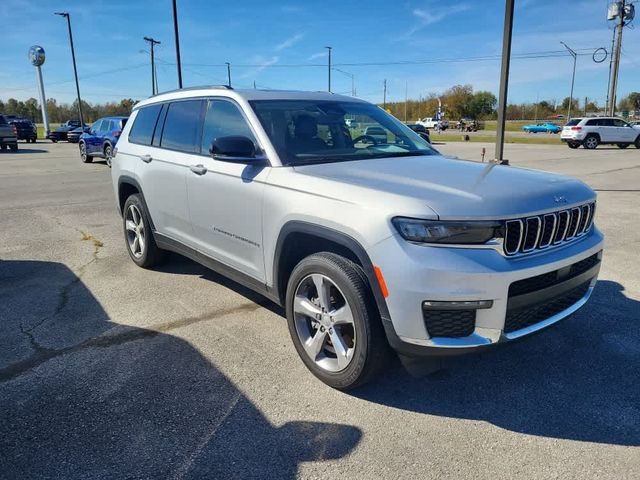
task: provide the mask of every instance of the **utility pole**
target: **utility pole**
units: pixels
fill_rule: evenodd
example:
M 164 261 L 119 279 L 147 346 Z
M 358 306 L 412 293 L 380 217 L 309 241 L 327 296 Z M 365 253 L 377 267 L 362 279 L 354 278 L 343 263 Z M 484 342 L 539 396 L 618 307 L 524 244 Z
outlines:
M 388 80 L 384 79 L 383 88 L 383 107 L 386 111 L 386 101 L 387 85 L 387 81 Z
M 225 62 L 225 63 L 227 67 L 228 83 L 228 87 L 231 88 L 231 69 L 230 64 L 229 62 Z M 255 89 L 255 86 L 254 87 Z
M 156 74 L 154 56 L 154 46 L 160 44 L 161 42 L 154 39 L 150 37 L 143 37 L 145 41 L 149 42 L 150 46 L 151 68 L 151 73 L 152 95 L 155 95 L 157 92 L 157 87 Z
M 405 81 L 405 93 L 404 112 L 404 121 L 406 124 L 407 120 L 407 113 L 408 93 L 408 81 Z
M 179 34 L 178 26 L 177 9 L 176 0 L 172 1 L 173 12 L 174 34 L 175 40 L 176 54 L 176 58 L 178 81 L 178 85 L 181 90 L 183 87 L 180 55 Z
M 70 19 L 70 14 L 67 12 L 55 12 L 55 14 L 66 18 L 68 27 L 68 31 L 72 56 L 73 65 L 76 88 L 77 93 L 78 109 L 80 123 L 82 128 L 84 127 L 84 123 L 79 86 L 76 63 L 74 48 L 71 26 Z
M 332 56 L 331 58 L 332 52 L 332 47 L 328 46 L 324 47 L 328 50 L 328 92 L 331 93 L 331 64 Z
M 615 115 L 616 101 L 617 88 L 620 58 L 622 42 L 622 36 L 624 25 L 625 13 L 624 15 L 625 0 L 617 3 L 620 5 L 619 20 L 616 44 L 612 70 L 611 92 L 609 96 L 610 100 L 609 115 Z
M 576 67 L 577 57 L 577 53 L 563 42 L 559 42 L 565 47 L 573 58 L 573 69 L 571 85 L 570 96 L 570 100 L 568 108 L 567 117 L 567 121 L 571 119 L 571 112 L 573 100 L 573 96 L 574 86 Z
M 588 97 L 585 97 L 584 104 L 584 115 L 586 118 L 587 114 L 587 111 Z
M 504 140 L 508 87 L 509 69 L 510 65 L 511 45 L 513 22 L 514 4 L 515 0 L 506 0 L 505 5 L 505 13 L 503 37 L 502 61 L 499 94 L 499 99 L 497 115 L 497 133 L 495 153 L 495 161 L 504 164 L 508 165 L 508 160 L 504 160 L 503 156 L 504 152 Z

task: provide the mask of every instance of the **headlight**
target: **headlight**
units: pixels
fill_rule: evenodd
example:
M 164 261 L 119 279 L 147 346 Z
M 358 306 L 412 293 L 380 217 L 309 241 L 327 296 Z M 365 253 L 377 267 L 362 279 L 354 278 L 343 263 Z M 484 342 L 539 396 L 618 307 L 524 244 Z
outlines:
M 491 221 L 441 221 L 396 217 L 392 221 L 395 227 L 403 238 L 412 242 L 448 244 L 483 244 L 492 239 L 503 237 L 501 222 Z

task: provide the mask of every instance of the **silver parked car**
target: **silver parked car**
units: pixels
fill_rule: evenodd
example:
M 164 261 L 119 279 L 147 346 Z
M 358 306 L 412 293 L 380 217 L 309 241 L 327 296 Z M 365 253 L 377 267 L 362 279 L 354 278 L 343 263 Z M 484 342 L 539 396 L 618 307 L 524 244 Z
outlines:
M 112 176 L 128 252 L 134 262 L 144 268 L 158 264 L 166 250 L 179 252 L 261 293 L 284 308 L 293 344 L 309 371 L 334 388 L 347 389 L 363 384 L 385 365 L 389 347 L 405 355 L 446 355 L 474 351 L 525 336 L 562 320 L 586 303 L 597 280 L 604 238 L 594 224 L 596 194 L 577 179 L 518 168 L 444 158 L 412 130 L 376 106 L 354 98 L 324 93 L 247 90 L 239 91 L 223 87 L 203 87 L 163 93 L 137 104 L 114 152 Z M 344 117 L 380 130 L 353 138 Z

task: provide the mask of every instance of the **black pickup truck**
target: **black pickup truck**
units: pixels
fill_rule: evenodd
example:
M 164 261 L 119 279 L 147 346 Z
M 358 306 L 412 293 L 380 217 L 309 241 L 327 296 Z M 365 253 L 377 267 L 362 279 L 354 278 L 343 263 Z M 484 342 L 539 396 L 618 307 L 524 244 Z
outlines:
M 8 123 L 15 126 L 18 140 L 24 140 L 28 143 L 36 143 L 37 139 L 37 127 L 31 120 L 23 118 L 17 118 L 13 119 L 9 119 Z
M 16 126 L 10 125 L 4 116 L 0 114 L 0 150 L 6 150 L 8 146 L 12 151 L 18 151 L 17 137 Z

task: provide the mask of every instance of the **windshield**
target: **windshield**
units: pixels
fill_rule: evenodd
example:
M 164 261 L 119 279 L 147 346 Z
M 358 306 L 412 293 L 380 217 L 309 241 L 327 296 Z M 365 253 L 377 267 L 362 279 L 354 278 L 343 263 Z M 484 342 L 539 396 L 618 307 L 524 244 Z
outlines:
M 425 140 L 399 121 L 375 105 L 357 102 L 300 100 L 262 100 L 250 102 L 284 165 L 297 165 L 313 163 L 329 162 L 422 155 L 433 155 L 438 154 Z

